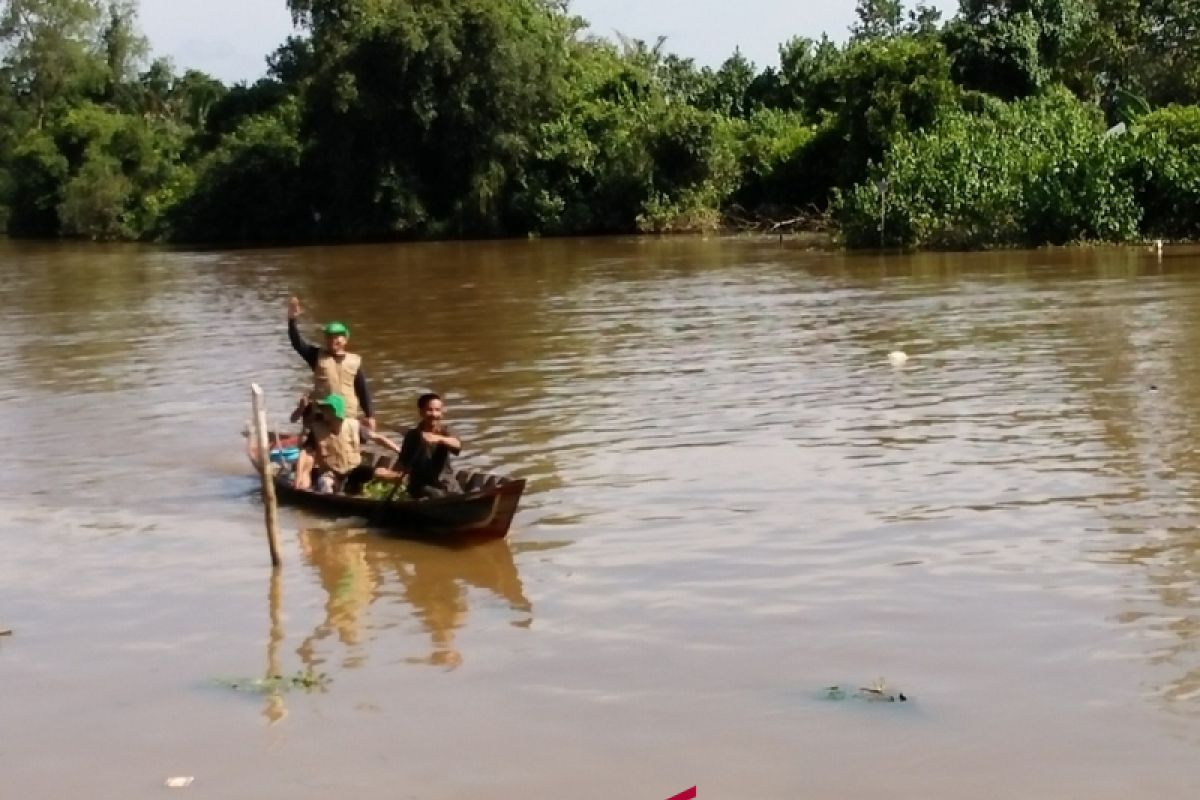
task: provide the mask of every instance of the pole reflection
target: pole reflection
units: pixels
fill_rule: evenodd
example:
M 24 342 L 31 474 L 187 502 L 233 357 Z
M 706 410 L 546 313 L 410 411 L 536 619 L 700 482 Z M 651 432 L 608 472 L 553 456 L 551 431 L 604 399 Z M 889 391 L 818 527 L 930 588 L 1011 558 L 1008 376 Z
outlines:
M 282 674 L 279 656 L 279 647 L 285 637 L 282 622 L 282 597 L 280 568 L 272 568 L 269 586 L 269 610 L 270 628 L 267 646 L 267 670 L 265 678 L 271 680 Z M 263 715 L 272 725 L 283 719 L 287 713 L 282 691 L 267 692 Z

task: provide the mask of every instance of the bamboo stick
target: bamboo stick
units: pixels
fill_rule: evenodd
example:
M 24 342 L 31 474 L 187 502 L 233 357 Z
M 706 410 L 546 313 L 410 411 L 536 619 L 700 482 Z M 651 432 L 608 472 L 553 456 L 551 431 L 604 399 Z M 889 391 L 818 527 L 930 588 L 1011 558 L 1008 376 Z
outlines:
M 278 568 L 281 564 L 278 543 L 278 524 L 274 480 L 268 440 L 264 398 L 261 388 L 256 384 L 251 385 L 254 416 L 254 433 L 259 455 L 259 464 L 268 540 L 272 565 Z

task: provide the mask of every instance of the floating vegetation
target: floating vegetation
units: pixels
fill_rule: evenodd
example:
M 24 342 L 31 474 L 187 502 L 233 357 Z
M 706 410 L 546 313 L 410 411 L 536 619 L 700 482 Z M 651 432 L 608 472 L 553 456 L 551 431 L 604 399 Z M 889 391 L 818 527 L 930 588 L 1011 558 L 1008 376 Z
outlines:
M 298 689 L 310 692 L 319 690 L 324 692 L 331 680 L 323 673 L 316 673 L 310 669 L 298 672 L 290 676 L 276 675 L 255 679 L 238 679 L 221 678 L 212 680 L 218 685 L 238 691 L 262 694 L 274 694 L 294 689 Z
M 841 701 L 850 698 L 873 702 L 906 702 L 909 698 L 901 691 L 894 691 L 889 688 L 883 678 L 878 678 L 871 686 L 860 687 L 854 692 L 837 685 L 826 687 L 825 694 L 825 699 Z

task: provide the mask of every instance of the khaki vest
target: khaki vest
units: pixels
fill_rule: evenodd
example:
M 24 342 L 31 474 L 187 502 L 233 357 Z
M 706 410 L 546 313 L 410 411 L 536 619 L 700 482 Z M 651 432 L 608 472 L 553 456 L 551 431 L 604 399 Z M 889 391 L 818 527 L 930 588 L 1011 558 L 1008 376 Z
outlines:
M 314 370 L 313 400 L 318 400 L 330 394 L 340 394 L 344 400 L 347 419 L 357 419 L 360 408 L 354 385 L 355 379 L 361 365 L 361 356 L 347 352 L 340 362 L 325 350 L 321 348 Z
M 328 421 L 314 421 L 312 425 L 314 440 L 316 466 L 343 476 L 361 463 L 361 452 L 358 420 L 346 419 L 342 421 L 340 432 L 335 435 Z

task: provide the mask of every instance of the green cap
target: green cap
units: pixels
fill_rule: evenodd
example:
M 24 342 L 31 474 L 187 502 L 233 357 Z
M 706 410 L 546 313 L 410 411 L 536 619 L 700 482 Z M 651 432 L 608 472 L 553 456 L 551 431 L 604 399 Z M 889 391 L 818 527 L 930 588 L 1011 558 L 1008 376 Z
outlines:
M 317 405 L 329 407 L 338 419 L 345 419 L 345 403 L 343 397 L 338 394 L 331 394 L 317 401 Z
M 339 335 L 349 337 L 349 330 L 343 323 L 334 321 L 325 325 L 322 329 L 325 334 L 330 336 Z

